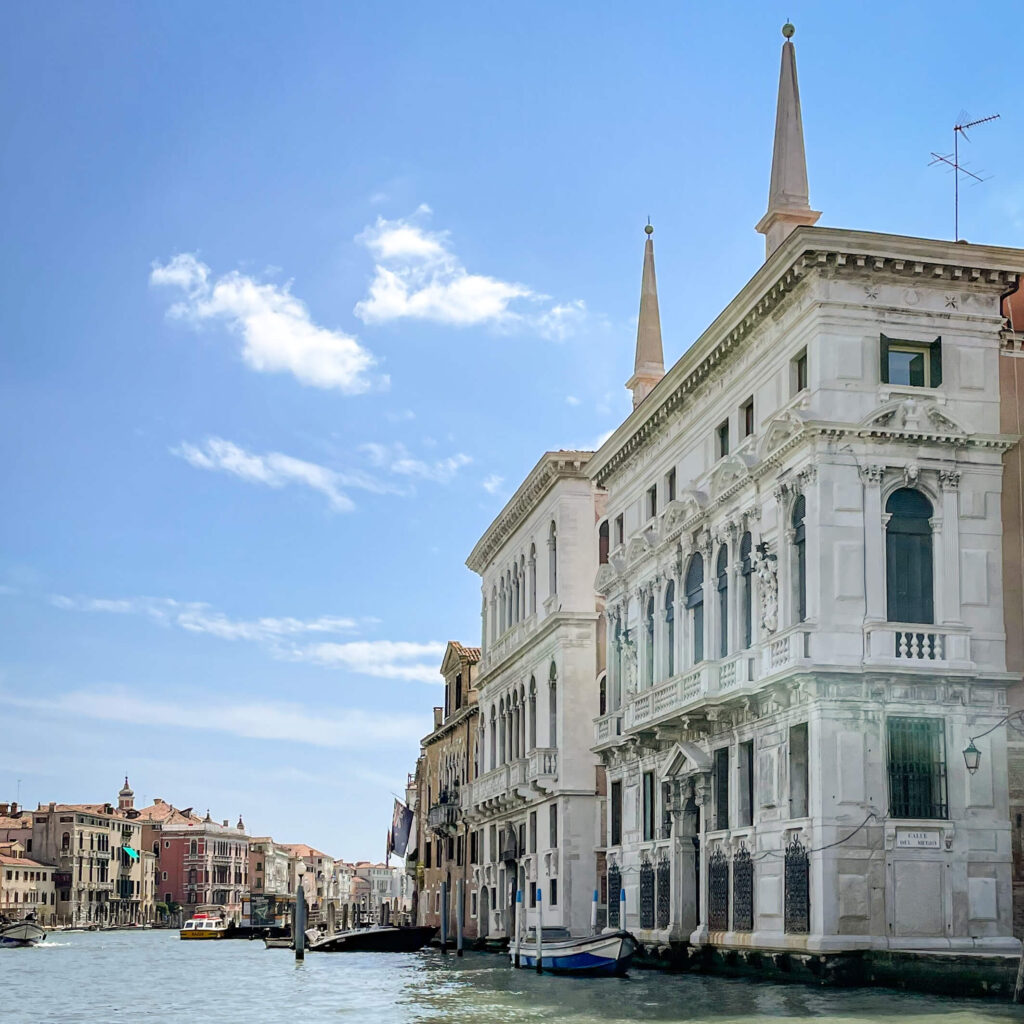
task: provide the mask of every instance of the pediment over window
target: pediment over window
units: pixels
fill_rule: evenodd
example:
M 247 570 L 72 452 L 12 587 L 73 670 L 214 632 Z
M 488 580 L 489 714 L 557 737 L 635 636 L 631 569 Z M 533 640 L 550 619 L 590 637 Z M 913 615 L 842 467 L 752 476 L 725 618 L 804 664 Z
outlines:
M 681 492 L 680 496 L 666 506 L 662 520 L 662 537 L 666 536 L 683 523 L 702 512 L 708 503 L 708 496 L 706 492 L 694 489 L 688 489 Z
M 594 586 L 597 591 L 603 593 L 607 593 L 618 576 L 616 569 L 610 564 L 603 564 L 599 568 L 595 578 Z
M 800 412 L 794 409 L 790 409 L 772 420 L 769 424 L 759 447 L 759 455 L 761 460 L 787 442 L 801 434 L 805 427 L 805 421 Z
M 872 412 L 862 423 L 863 428 L 905 432 L 915 434 L 942 434 L 967 435 L 969 431 L 932 400 L 920 399 L 909 395 L 884 404 Z
M 626 558 L 627 564 L 632 564 L 644 557 L 650 551 L 650 547 L 643 535 L 638 535 L 629 542 L 626 552 Z
M 662 780 L 666 781 L 675 777 L 687 775 L 697 772 L 708 772 L 712 766 L 710 755 L 696 744 L 685 741 L 677 741 L 674 746 L 662 775 Z
M 758 461 L 754 455 L 745 452 L 730 455 L 723 458 L 715 468 L 711 475 L 709 488 L 712 495 L 717 497 L 738 481 L 749 477 L 751 468 Z

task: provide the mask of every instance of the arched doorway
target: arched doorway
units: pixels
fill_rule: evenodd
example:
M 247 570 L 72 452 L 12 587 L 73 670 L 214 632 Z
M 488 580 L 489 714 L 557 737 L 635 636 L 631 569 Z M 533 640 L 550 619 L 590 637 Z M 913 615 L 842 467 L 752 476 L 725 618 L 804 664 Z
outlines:
M 489 889 L 485 884 L 480 889 L 480 897 L 479 904 L 480 908 L 479 925 L 480 936 L 485 939 L 489 933 L 490 906 Z

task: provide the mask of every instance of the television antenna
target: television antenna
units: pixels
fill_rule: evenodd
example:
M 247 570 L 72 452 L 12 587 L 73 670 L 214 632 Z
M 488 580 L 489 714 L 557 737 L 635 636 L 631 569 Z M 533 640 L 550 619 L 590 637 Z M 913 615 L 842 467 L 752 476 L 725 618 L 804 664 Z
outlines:
M 954 126 L 954 150 L 952 154 L 944 155 L 934 152 L 930 153 L 933 158 L 929 166 L 939 163 L 945 164 L 952 168 L 954 173 L 954 240 L 959 241 L 959 189 L 960 173 L 964 174 L 973 179 L 976 184 L 987 180 L 969 170 L 959 162 L 959 142 L 962 135 L 965 141 L 971 141 L 966 131 L 979 125 L 993 121 L 1001 116 L 997 113 L 984 118 L 968 121 L 966 112 L 961 112 L 958 122 Z

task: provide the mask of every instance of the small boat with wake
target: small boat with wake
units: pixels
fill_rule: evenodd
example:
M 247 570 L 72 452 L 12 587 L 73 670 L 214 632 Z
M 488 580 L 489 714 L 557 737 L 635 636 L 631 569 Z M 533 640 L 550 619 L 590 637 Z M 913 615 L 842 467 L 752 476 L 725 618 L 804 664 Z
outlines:
M 196 913 L 189 921 L 185 922 L 179 933 L 180 938 L 184 940 L 206 940 L 226 938 L 232 930 L 222 917 L 213 917 L 205 913 Z
M 345 931 L 321 937 L 309 934 L 308 952 L 414 952 L 428 944 L 436 932 L 436 928 L 427 926 L 382 926 Z
M 10 921 L 0 918 L 0 947 L 20 947 L 33 946 L 45 940 L 46 935 L 45 931 L 35 920 L 34 915 L 30 914 L 23 919 L 15 921 Z
M 628 969 L 637 947 L 636 939 L 627 931 L 613 931 L 574 938 L 564 929 L 543 928 L 541 936 L 541 971 L 548 973 L 584 975 L 624 975 Z M 519 967 L 537 970 L 537 952 L 535 932 L 526 937 L 519 950 Z M 514 949 L 510 953 L 514 965 L 516 955 Z

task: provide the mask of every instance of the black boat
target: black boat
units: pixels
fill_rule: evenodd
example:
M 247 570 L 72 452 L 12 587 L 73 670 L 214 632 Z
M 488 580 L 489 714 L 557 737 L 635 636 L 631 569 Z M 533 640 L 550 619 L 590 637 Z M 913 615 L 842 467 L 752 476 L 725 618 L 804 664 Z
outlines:
M 310 941 L 307 949 L 311 952 L 415 952 L 429 943 L 437 929 L 433 927 L 409 927 L 378 927 L 345 931 Z

